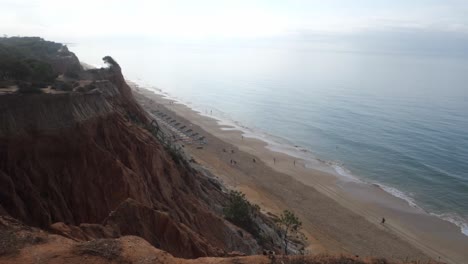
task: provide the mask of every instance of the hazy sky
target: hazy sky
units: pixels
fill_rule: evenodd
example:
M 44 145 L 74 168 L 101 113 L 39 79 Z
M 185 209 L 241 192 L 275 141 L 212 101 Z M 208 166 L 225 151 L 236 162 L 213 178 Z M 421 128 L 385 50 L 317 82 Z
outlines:
M 294 32 L 349 33 L 372 31 L 395 31 L 448 32 L 454 34 L 468 34 L 468 0 L 308 0 L 235 0 L 231 1 L 215 0 L 169 0 L 165 1 L 151 0 L 83 0 L 75 1 L 53 0 L 0 0 L 0 34 L 15 35 L 37 35 L 52 39 L 80 38 L 101 36 L 108 37 L 166 37 L 189 38 L 224 37 L 261 37 Z

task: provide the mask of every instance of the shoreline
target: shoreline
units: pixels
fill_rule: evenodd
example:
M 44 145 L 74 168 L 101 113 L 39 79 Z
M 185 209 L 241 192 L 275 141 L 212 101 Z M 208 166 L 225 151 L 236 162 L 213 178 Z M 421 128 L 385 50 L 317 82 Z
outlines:
M 169 104 L 166 95 L 142 88 L 138 88 L 139 92 L 162 106 L 179 118 L 183 118 L 224 142 L 239 148 L 237 149 L 261 160 L 268 168 L 291 177 L 295 184 L 299 183 L 312 188 L 322 195 L 332 200 L 341 207 L 335 210 L 349 211 L 363 218 L 366 223 L 373 226 L 365 228 L 373 230 L 357 230 L 356 234 L 346 234 L 355 236 L 362 232 L 372 237 L 378 235 L 382 236 L 381 231 L 405 240 L 436 260 L 440 259 L 449 263 L 462 263 L 468 259 L 468 254 L 463 250 L 468 244 L 468 238 L 462 234 L 455 225 L 411 206 L 405 200 L 396 197 L 385 191 L 384 187 L 343 178 L 331 165 L 322 160 L 323 170 L 319 170 L 313 165 L 308 164 L 307 157 L 295 157 L 282 152 L 270 145 L 263 139 L 255 136 L 251 137 L 234 124 L 221 123 L 219 119 L 200 113 L 181 103 Z M 270 190 L 258 190 L 259 180 L 252 176 L 250 170 L 242 168 L 240 174 L 248 174 L 235 177 L 220 176 L 227 185 L 244 191 L 248 198 L 271 211 L 278 213 L 279 208 L 288 208 L 296 204 L 285 201 L 280 207 L 274 204 L 278 199 L 262 197 L 272 195 Z M 355 250 L 350 246 L 342 246 L 339 241 L 327 241 L 312 223 L 308 223 L 306 229 L 310 236 L 313 252 L 341 252 L 366 254 L 366 249 Z M 232 170 L 228 164 L 222 164 L 221 157 L 205 157 L 217 155 L 211 151 L 200 151 L 195 148 L 187 147 L 188 152 L 217 175 L 231 174 Z M 375 255 L 384 256 L 380 252 L 385 253 L 385 249 L 376 244 L 375 248 L 367 249 L 367 255 Z M 308 210 L 308 202 L 300 205 L 296 210 Z M 315 222 L 304 211 L 300 217 Z M 378 225 L 383 215 L 387 220 L 385 226 Z M 333 223 L 338 226 L 351 224 L 345 218 L 342 223 Z M 418 253 L 411 257 L 422 256 Z M 355 218 L 352 214 L 347 218 Z M 390 238 L 395 244 L 397 240 Z M 339 215 L 341 212 L 333 212 Z M 354 242 L 359 243 L 359 239 Z
M 214 113 L 219 112 L 221 116 L 209 114 L 205 108 L 205 113 L 201 110 L 202 106 L 191 105 L 193 103 L 186 103 L 179 99 L 173 97 L 168 93 L 158 88 L 150 87 L 153 89 L 144 88 L 170 100 L 187 107 L 194 111 L 199 115 L 208 118 L 214 119 L 222 130 L 232 130 L 241 132 L 242 136 L 259 140 L 268 143 L 265 147 L 271 151 L 283 153 L 296 158 L 304 160 L 307 166 L 314 170 L 318 170 L 332 174 L 342 180 L 351 180 L 365 185 L 377 187 L 396 198 L 404 200 L 411 207 L 450 223 L 457 226 L 462 234 L 468 237 L 468 223 L 457 214 L 453 215 L 450 213 L 436 213 L 426 210 L 422 207 L 411 197 L 397 188 L 385 184 L 380 182 L 372 181 L 367 180 L 353 174 L 339 161 L 332 161 L 324 160 L 319 158 L 307 149 L 294 144 L 286 139 L 272 135 L 262 131 L 257 131 L 229 118 L 226 114 L 215 108 Z M 144 83 L 140 84 L 136 82 L 130 82 L 139 87 L 145 87 L 150 85 Z

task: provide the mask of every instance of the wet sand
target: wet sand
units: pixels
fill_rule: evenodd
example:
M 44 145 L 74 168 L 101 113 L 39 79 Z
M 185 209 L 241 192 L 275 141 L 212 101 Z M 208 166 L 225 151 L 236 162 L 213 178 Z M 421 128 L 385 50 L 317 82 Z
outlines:
M 269 149 L 268 144 L 258 139 L 246 137 L 241 131 L 220 125 L 216 119 L 202 115 L 182 104 L 174 103 L 162 96 L 138 87 L 135 92 L 138 100 L 147 111 L 158 110 L 166 113 L 206 138 L 208 143 L 201 150 L 198 145 L 185 145 L 185 149 L 199 163 L 209 169 L 223 181 L 227 186 L 244 192 L 251 201 L 259 205 L 263 211 L 278 214 L 285 209 L 293 210 L 301 219 L 309 242 L 308 253 L 344 253 L 363 256 L 377 256 L 397 260 L 426 260 L 430 258 L 449 263 L 468 263 L 468 237 L 461 234 L 458 227 L 410 206 L 403 200 L 389 194 L 376 186 L 352 181 L 319 167 L 313 169 L 305 165 L 311 162 Z M 380 224 L 382 217 L 386 217 L 386 224 Z M 231 164 L 231 160 L 237 161 L 235 165 Z

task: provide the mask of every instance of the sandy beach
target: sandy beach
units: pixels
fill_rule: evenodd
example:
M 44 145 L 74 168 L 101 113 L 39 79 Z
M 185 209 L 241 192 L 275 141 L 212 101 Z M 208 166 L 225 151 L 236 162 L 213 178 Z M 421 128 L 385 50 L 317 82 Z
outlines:
M 308 253 L 344 253 L 362 256 L 376 256 L 399 260 L 426 260 L 430 258 L 449 263 L 468 263 L 468 238 L 461 233 L 459 227 L 428 214 L 420 209 L 412 207 L 405 201 L 389 194 L 377 186 L 347 179 L 323 168 L 310 166 L 310 161 L 300 159 L 271 149 L 265 141 L 245 136 L 242 131 L 220 125 L 216 119 L 199 113 L 182 104 L 176 103 L 162 96 L 141 88 L 135 88 L 135 97 L 148 112 L 157 111 L 165 113 L 204 137 L 207 142 L 201 149 L 199 144 L 184 144 L 186 150 L 194 160 L 214 173 L 226 186 L 244 192 L 251 202 L 258 204 L 264 212 L 278 214 L 285 209 L 293 210 L 301 219 L 309 242 Z M 383 216 L 386 220 L 385 224 L 380 224 Z

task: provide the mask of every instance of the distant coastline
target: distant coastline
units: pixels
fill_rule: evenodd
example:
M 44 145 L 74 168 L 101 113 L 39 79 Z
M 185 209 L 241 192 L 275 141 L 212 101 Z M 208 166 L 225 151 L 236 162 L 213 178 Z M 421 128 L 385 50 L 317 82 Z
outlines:
M 468 243 L 468 237 L 463 235 L 460 231 L 460 227 L 448 222 L 447 219 L 442 220 L 425 212 L 409 197 L 396 189 L 377 183 L 368 183 L 353 175 L 338 163 L 325 161 L 316 157 L 306 149 L 281 139 L 281 143 L 275 141 L 276 137 L 249 128 L 237 122 L 224 119 L 217 115 L 213 115 L 191 104 L 186 104 L 178 99 L 172 97 L 161 89 L 151 89 L 164 101 L 163 97 L 176 102 L 170 109 L 188 119 L 187 112 L 193 112 L 190 116 L 199 115 L 199 119 L 210 119 L 210 126 L 216 125 L 216 128 L 211 127 L 207 130 L 219 130 L 213 135 L 218 136 L 223 133 L 238 133 L 246 139 L 261 140 L 265 150 L 271 153 L 276 153 L 280 156 L 288 157 L 287 159 L 300 161 L 306 170 L 306 174 L 299 173 L 299 178 L 292 176 L 305 184 L 312 186 L 322 193 L 334 199 L 342 205 L 363 216 L 370 222 L 378 222 L 382 215 L 387 216 L 391 219 L 397 219 L 397 223 L 392 223 L 390 229 L 404 239 L 411 241 L 426 252 L 435 251 L 432 256 L 444 254 L 444 248 L 451 247 L 447 252 L 457 251 L 455 247 L 435 234 L 442 230 L 451 237 Z M 318 180 L 304 177 L 307 173 L 314 176 L 318 170 L 327 175 Z M 431 228 L 435 235 L 428 240 L 421 237 L 429 235 L 421 229 Z M 274 168 L 288 175 L 290 168 Z M 237 139 L 229 142 L 235 144 L 243 144 Z M 254 150 L 252 154 L 256 155 L 263 154 Z M 466 254 L 460 249 L 456 254 Z M 450 254 L 446 253 L 445 258 L 450 258 Z M 418 226 L 424 227 L 418 230 Z M 421 221 L 426 223 L 420 225 Z
M 192 103 L 185 102 L 179 98 L 174 97 L 160 88 L 151 88 L 150 90 L 173 101 L 186 106 L 197 112 L 199 115 L 214 119 L 216 120 L 223 130 L 234 130 L 241 131 L 244 137 L 257 139 L 267 143 L 266 149 L 276 152 L 280 152 L 296 158 L 306 161 L 306 166 L 316 170 L 320 170 L 334 175 L 340 178 L 344 181 L 355 181 L 367 185 L 377 187 L 389 194 L 404 201 L 418 212 L 422 211 L 455 225 L 460 228 L 460 232 L 468 237 L 468 223 L 463 222 L 463 220 L 448 216 L 440 215 L 425 209 L 419 205 L 416 200 L 397 188 L 385 185 L 384 183 L 373 181 L 370 182 L 357 175 L 352 174 L 341 162 L 337 161 L 324 160 L 314 154 L 313 151 L 301 146 L 296 145 L 288 140 L 262 131 L 258 128 L 253 129 L 242 124 L 241 122 L 232 120 L 224 113 L 219 110 L 214 111 L 211 115 L 207 110 L 207 106 L 198 106 Z M 135 85 L 140 86 L 137 81 L 130 81 Z M 147 84 L 141 84 L 141 87 L 147 87 Z

